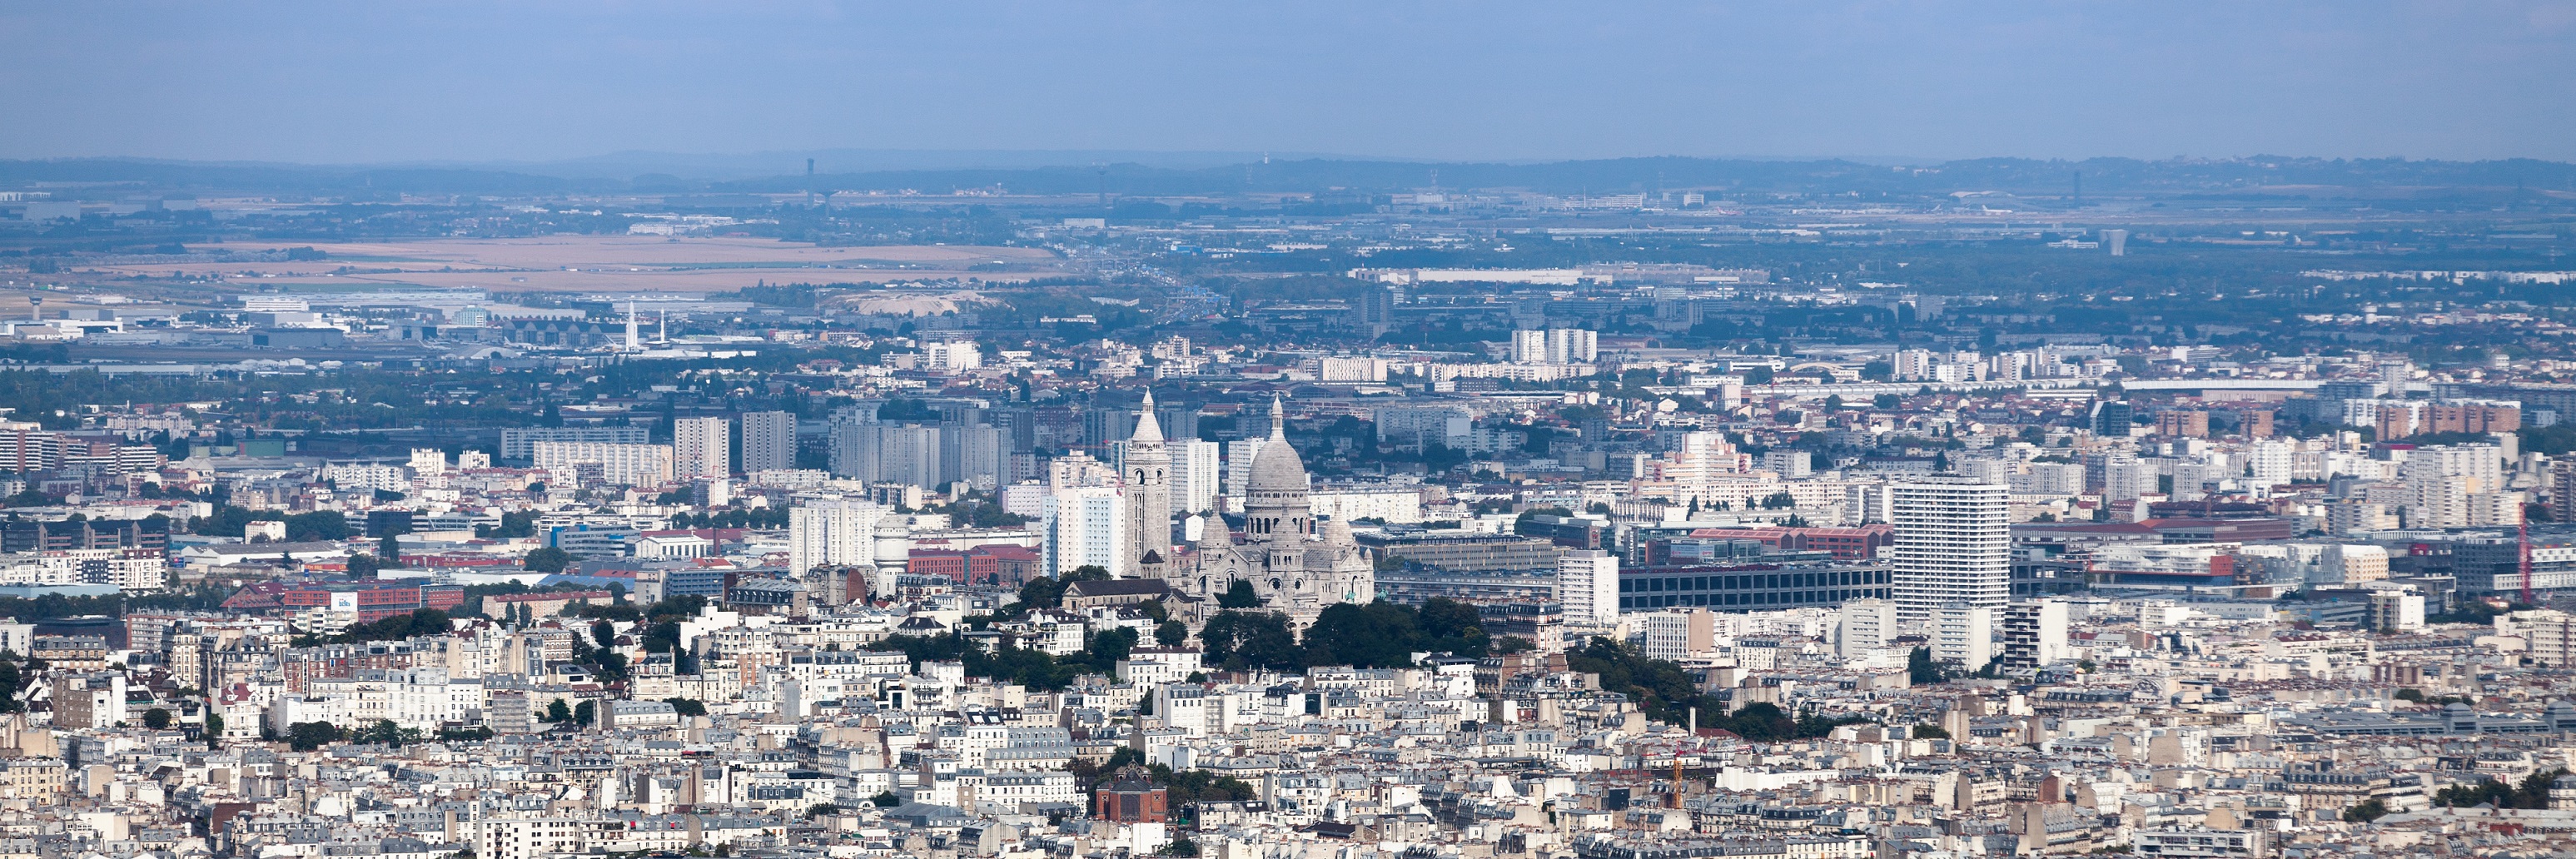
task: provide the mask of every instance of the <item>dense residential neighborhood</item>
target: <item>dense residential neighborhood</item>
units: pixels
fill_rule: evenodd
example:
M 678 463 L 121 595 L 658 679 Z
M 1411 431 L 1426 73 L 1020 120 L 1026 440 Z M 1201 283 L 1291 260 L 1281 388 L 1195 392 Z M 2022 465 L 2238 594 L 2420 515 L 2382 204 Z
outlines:
M 2568 337 L 2565 205 L 2383 207 L 2319 198 L 2288 214 L 2247 214 L 2222 164 L 2159 162 L 2063 196 L 2049 164 L 1891 177 L 1859 203 L 1830 190 L 1846 174 L 1793 164 L 1722 181 L 1604 193 L 1562 188 L 1575 165 L 1511 167 L 1532 186 L 1110 191 L 972 186 L 909 196 L 848 175 L 797 187 L 578 188 L 435 197 L 370 185 L 302 198 L 212 165 L 137 186 L 1 180 L 0 259 L 0 679 L 0 859 L 555 859 L 575 856 L 1820 859 L 2117 853 L 2177 857 L 2514 856 L 2576 851 L 2576 347 Z M 1943 190 L 1962 178 L 2010 180 L 2010 197 Z

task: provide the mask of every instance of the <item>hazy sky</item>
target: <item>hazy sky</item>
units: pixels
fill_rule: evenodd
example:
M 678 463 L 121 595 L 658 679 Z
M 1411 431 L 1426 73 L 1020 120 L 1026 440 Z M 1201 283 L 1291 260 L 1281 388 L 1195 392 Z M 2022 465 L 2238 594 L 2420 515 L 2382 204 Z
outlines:
M 738 152 L 827 148 L 1267 150 L 1425 158 L 1538 159 L 1660 154 L 1919 157 L 2272 154 L 2576 160 L 2576 2 L 1606 3 L 886 3 L 76 3 L 0 0 L 0 157 L 121 155 L 326 162 L 564 158 L 627 150 Z

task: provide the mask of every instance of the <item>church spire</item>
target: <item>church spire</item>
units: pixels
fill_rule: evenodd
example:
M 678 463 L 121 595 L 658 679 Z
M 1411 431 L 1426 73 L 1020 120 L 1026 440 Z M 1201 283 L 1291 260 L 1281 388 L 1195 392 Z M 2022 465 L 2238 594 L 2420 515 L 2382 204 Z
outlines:
M 1284 442 L 1284 407 L 1282 398 L 1274 394 L 1273 405 L 1271 412 L 1271 433 L 1268 440 L 1275 442 Z
M 1146 392 L 1140 408 L 1140 415 L 1130 441 L 1137 442 L 1162 442 L 1166 440 L 1159 426 L 1153 397 L 1150 388 Z

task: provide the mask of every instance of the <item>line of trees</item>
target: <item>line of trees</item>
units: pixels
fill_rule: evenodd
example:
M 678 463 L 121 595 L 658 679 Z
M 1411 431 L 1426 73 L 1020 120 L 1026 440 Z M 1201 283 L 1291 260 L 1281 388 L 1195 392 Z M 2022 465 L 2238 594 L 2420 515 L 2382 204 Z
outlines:
M 2517 784 L 2511 786 L 2490 777 L 2475 784 L 2455 784 L 2437 791 L 2433 803 L 2438 806 L 2464 808 L 2486 805 L 2502 809 L 2548 809 L 2551 783 L 2571 772 L 2566 767 L 2528 774 Z
M 1699 727 L 1729 730 L 1749 741 L 1764 742 L 1826 736 L 1834 727 L 1870 721 L 1861 716 L 1827 717 L 1810 710 L 1792 716 L 1769 702 L 1754 702 L 1730 713 L 1729 701 L 1703 692 L 1697 678 L 1672 661 L 1647 658 L 1633 645 L 1595 636 L 1587 645 L 1568 652 L 1569 669 L 1599 675 L 1602 689 L 1625 694 L 1651 718 L 1671 724 L 1687 724 L 1695 707 Z
M 1138 643 L 1140 635 L 1133 629 L 1123 627 L 1089 632 L 1084 650 L 1060 656 L 1037 650 L 1022 648 L 1006 640 L 993 652 L 987 653 L 981 646 L 952 631 L 934 636 L 889 636 L 874 647 L 905 652 L 916 670 L 926 661 L 960 661 L 968 675 L 990 677 L 1042 691 L 1061 690 L 1085 674 L 1114 675 L 1117 662 L 1126 658 Z
M 454 629 L 448 612 L 432 608 L 421 608 L 409 613 L 390 616 L 376 621 L 355 624 L 330 637 L 302 636 L 295 642 L 299 647 L 327 643 L 357 643 L 375 641 L 397 641 L 423 635 L 446 635 Z
M 1347 665 L 1364 668 L 1408 667 L 1416 664 L 1415 654 L 1442 653 L 1478 659 L 1498 650 L 1522 649 L 1526 641 L 1495 642 L 1483 628 L 1475 607 L 1443 598 L 1431 598 L 1418 608 L 1381 601 L 1363 605 L 1341 603 L 1323 609 L 1301 638 L 1291 632 L 1286 615 L 1242 607 L 1239 599 L 1220 599 L 1221 610 L 1199 632 L 1208 664 L 1232 670 L 1263 669 L 1290 671 L 1325 665 Z M 1249 596 L 1249 585 L 1239 580 L 1236 584 Z

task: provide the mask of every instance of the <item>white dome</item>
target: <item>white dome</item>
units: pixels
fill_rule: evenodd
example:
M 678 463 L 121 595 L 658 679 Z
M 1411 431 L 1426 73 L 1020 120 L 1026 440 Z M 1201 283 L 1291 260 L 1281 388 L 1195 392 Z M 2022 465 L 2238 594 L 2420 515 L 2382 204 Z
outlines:
M 1263 445 L 1256 454 L 1248 481 L 1248 492 L 1255 497 L 1270 494 L 1303 493 L 1308 490 L 1307 474 L 1295 449 L 1283 439 L 1274 437 L 1270 442 Z

